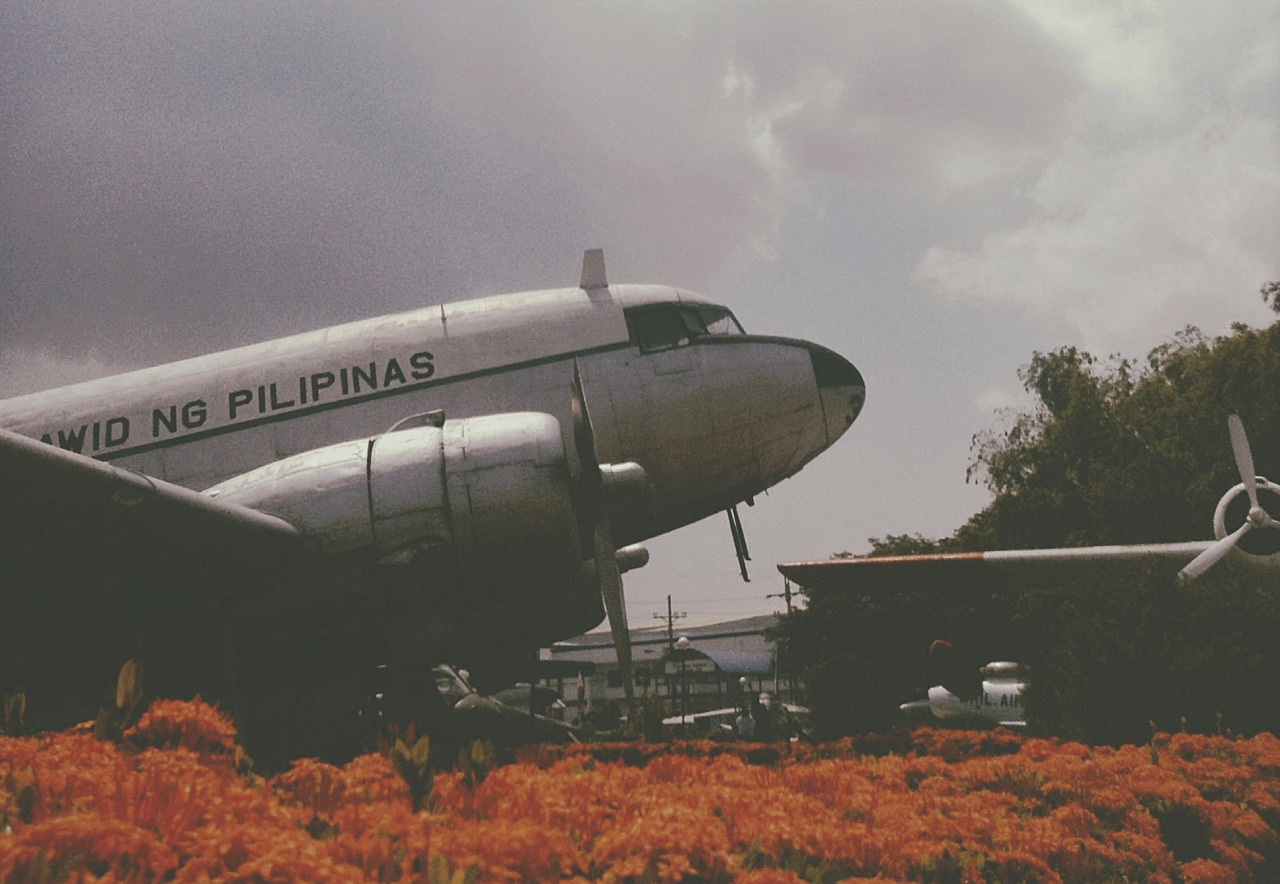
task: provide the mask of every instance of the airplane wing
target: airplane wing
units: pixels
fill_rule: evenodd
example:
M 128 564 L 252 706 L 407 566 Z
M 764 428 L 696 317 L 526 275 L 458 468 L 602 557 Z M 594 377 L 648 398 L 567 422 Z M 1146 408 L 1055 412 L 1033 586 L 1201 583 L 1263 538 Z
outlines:
M 0 532 L 0 608 L 6 633 L 0 641 L 0 691 L 23 690 L 36 683 L 81 687 L 85 671 L 113 673 L 139 643 L 188 642 L 168 627 L 177 611 L 209 622 L 208 612 L 228 610 L 230 599 L 262 594 L 301 559 L 304 547 L 293 526 L 280 519 L 0 429 L 0 493 L 4 530 Z
M 1174 580 L 1179 571 L 1213 544 L 1209 541 L 1179 543 L 1026 550 L 1008 550 L 877 557 L 859 557 L 779 564 L 777 569 L 791 581 L 810 589 L 845 589 L 872 593 L 933 584 L 940 589 L 973 586 L 1049 589 L 1080 580 L 1118 581 L 1153 574 Z M 1239 564 L 1227 559 L 1220 567 L 1227 568 Z
M 1241 573 L 1280 566 L 1280 522 L 1268 507 L 1280 514 L 1280 487 L 1257 475 L 1245 430 L 1237 415 L 1228 418 L 1229 435 L 1241 481 L 1222 497 L 1213 518 L 1216 541 L 1021 550 L 1008 550 L 899 556 L 841 558 L 822 561 L 779 564 L 780 573 L 804 587 L 876 591 L 927 585 L 931 582 L 942 589 L 972 586 L 1040 589 L 1093 580 L 1103 585 L 1143 578 L 1194 580 L 1212 568 Z
M 700 723 L 709 719 L 720 718 L 730 719 L 737 716 L 741 711 L 740 707 L 725 707 L 717 709 L 668 717 L 663 719 L 663 725 L 674 725 Z
M 49 581 L 41 577 L 75 564 L 92 584 L 111 573 L 127 571 L 135 581 L 156 568 L 166 567 L 171 584 L 209 568 L 267 554 L 282 555 L 300 545 L 296 530 L 288 522 L 243 506 L 225 503 L 197 492 L 0 429 L 0 503 L 6 514 L 6 530 L 0 534 L 0 574 L 9 597 L 23 589 L 45 593 Z
M 223 503 L 197 492 L 84 456 L 0 428 L 0 499 L 11 515 L 43 534 L 59 531 L 59 524 L 82 522 L 114 523 L 149 522 L 161 532 L 158 542 L 170 542 L 200 531 L 229 531 L 247 537 L 292 537 L 299 533 L 288 522 L 245 507 Z M 35 509 L 59 514 L 52 523 L 36 525 L 25 514 Z

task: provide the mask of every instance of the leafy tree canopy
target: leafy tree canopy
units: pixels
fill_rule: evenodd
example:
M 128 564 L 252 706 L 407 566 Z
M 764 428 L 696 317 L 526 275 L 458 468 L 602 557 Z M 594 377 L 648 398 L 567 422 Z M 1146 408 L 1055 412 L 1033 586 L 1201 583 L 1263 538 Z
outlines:
M 1226 430 L 1226 416 L 1239 413 L 1249 433 L 1259 472 L 1279 476 L 1280 408 L 1280 323 L 1259 331 L 1237 324 L 1230 335 L 1211 340 L 1189 327 L 1149 354 L 1144 364 L 1116 358 L 1103 362 L 1073 347 L 1035 354 L 1020 376 L 1037 403 L 1031 412 L 1017 415 L 1005 429 L 976 435 L 969 477 L 985 482 L 995 495 L 991 504 L 954 533 L 953 543 L 963 549 L 1020 548 L 1192 540 L 1210 537 L 1212 512 L 1221 494 L 1238 480 Z
M 908 534 L 894 535 L 890 534 L 882 538 L 873 537 L 868 539 L 872 549 L 870 556 L 893 556 L 927 554 L 948 551 L 955 547 L 954 538 L 932 539 L 919 534 Z M 853 558 L 855 553 L 845 551 L 834 554 L 835 558 Z

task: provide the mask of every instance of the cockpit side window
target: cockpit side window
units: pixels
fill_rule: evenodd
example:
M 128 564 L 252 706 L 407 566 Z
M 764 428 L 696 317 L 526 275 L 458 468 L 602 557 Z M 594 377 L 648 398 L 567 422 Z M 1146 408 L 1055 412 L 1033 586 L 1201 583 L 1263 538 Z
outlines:
M 642 353 L 674 348 L 689 343 L 690 335 L 677 305 L 664 305 L 666 304 L 625 310 L 631 340 L 637 343 Z
M 631 340 L 637 344 L 642 352 L 651 352 L 683 346 L 701 337 L 745 334 L 727 308 L 704 305 L 683 305 L 675 303 L 650 305 L 627 309 L 625 313 Z

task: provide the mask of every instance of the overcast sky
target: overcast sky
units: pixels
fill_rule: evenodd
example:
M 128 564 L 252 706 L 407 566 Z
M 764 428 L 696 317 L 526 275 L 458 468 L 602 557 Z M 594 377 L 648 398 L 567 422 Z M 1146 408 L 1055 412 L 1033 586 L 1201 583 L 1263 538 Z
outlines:
M 973 433 L 999 425 L 996 409 L 1025 403 L 1016 371 L 1037 351 L 1069 344 L 1138 358 L 1188 324 L 1219 335 L 1233 322 L 1270 323 L 1257 289 L 1280 274 L 1280 14 L 1274 0 L 1232 2 L 717 2 L 412 3 L 231 2 L 24 3 L 0 4 L 0 392 L 6 396 L 383 313 L 487 294 L 576 284 L 584 247 L 604 247 L 611 281 L 672 283 L 728 303 L 750 331 L 813 339 L 851 358 L 869 384 L 864 415 L 835 447 L 741 515 L 755 561 L 750 584 L 741 584 L 724 516 L 651 543 L 652 565 L 626 578 L 631 625 L 648 625 L 670 595 L 692 623 L 774 610 L 778 562 L 867 549 L 867 537 L 896 533 L 948 534 L 990 499 L 984 487 L 964 483 Z

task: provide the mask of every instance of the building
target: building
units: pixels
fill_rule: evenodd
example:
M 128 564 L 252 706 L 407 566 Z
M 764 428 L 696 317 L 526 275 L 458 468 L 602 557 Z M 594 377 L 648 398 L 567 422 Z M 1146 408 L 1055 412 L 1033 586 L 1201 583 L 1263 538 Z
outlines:
M 764 637 L 765 630 L 777 624 L 778 615 L 765 615 L 698 627 L 688 627 L 675 632 L 661 626 L 630 630 L 636 695 L 653 694 L 663 699 L 670 714 L 689 714 L 738 704 L 746 690 L 748 697 L 766 691 L 776 696 L 790 696 L 792 689 L 789 675 L 779 670 L 775 644 Z M 552 661 L 561 673 L 583 663 L 583 697 L 587 703 L 598 703 L 607 698 L 621 702 L 625 696 L 612 637 L 609 632 L 595 632 L 553 645 L 541 653 L 543 661 Z M 576 678 L 544 679 L 543 683 L 560 690 L 570 718 L 577 716 Z

